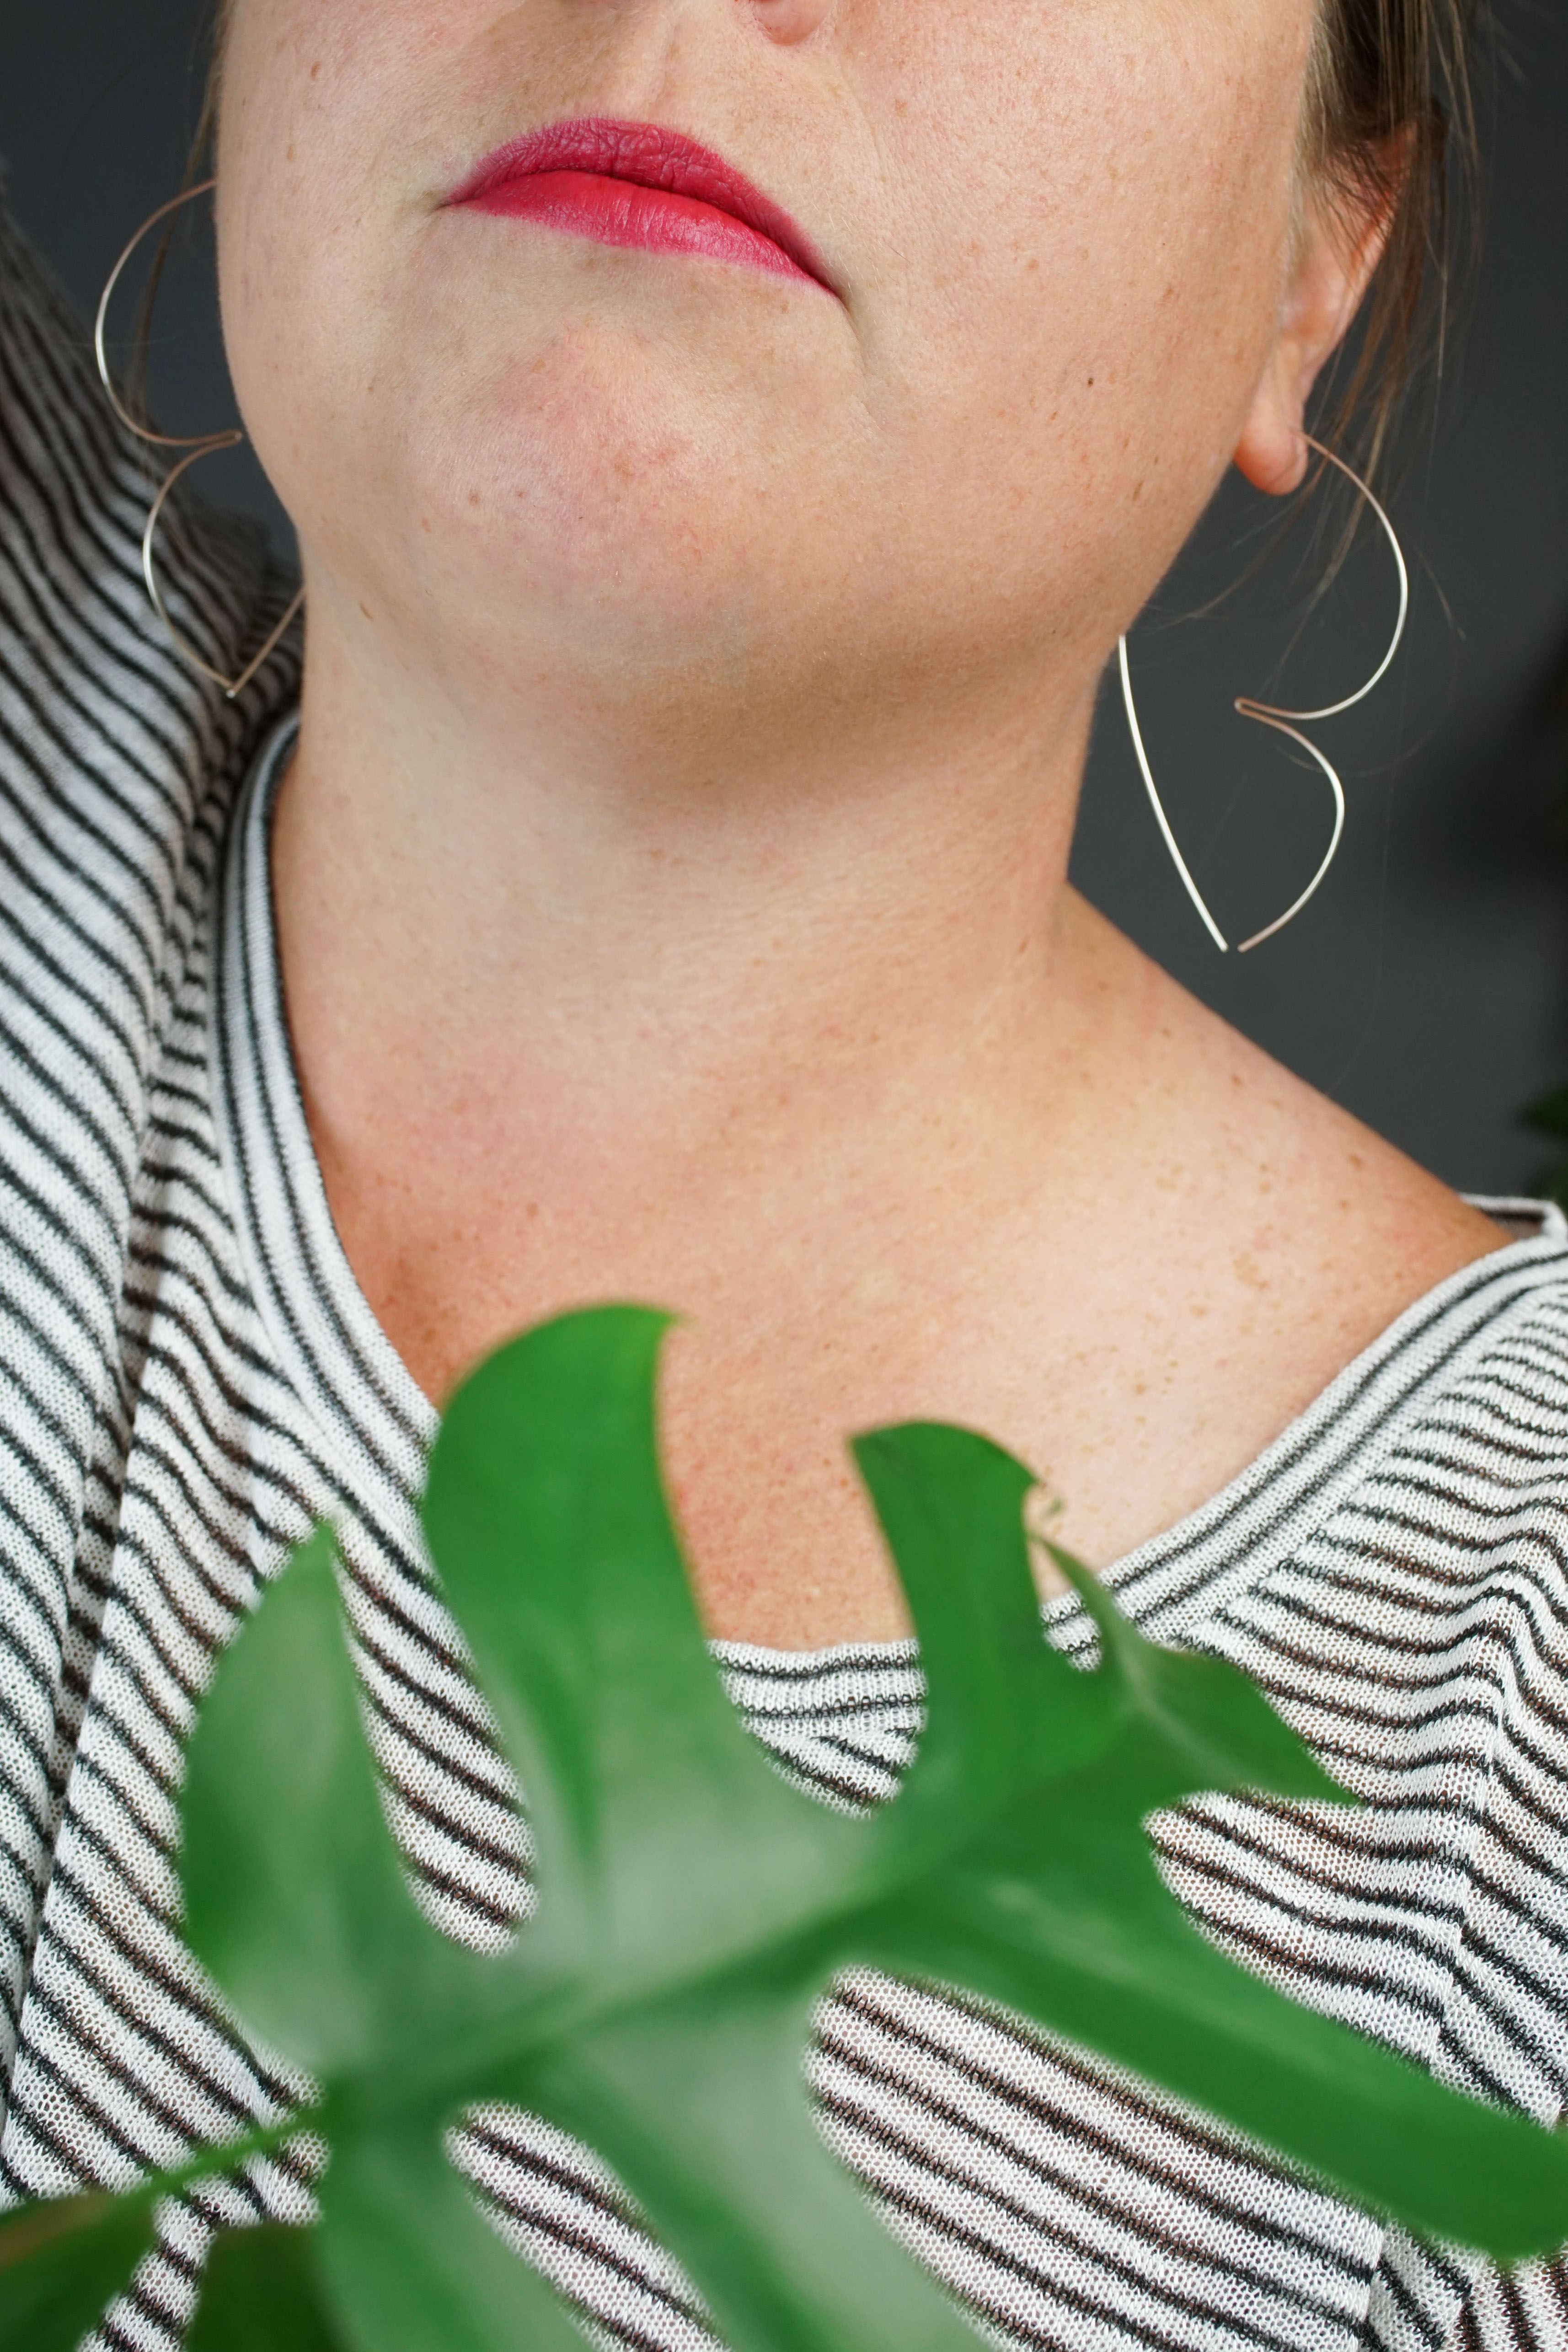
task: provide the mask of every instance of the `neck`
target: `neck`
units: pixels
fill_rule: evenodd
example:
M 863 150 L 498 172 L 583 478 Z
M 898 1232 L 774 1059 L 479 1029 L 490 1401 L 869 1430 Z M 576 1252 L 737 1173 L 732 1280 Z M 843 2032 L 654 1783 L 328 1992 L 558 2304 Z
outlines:
M 297 1053 L 323 1155 L 375 1130 L 394 1151 L 416 1131 L 528 1167 L 538 1145 L 566 1184 L 597 1167 L 702 1162 L 721 1134 L 729 1167 L 799 1138 L 814 1150 L 877 1106 L 890 1136 L 932 1100 L 1018 1088 L 1030 1106 L 1082 1011 L 1063 908 L 1067 852 L 1090 711 L 1086 698 L 1031 690 L 946 724 L 915 694 L 899 717 L 834 712 L 811 733 L 732 688 L 707 698 L 570 690 L 558 677 L 458 698 L 419 672 L 330 635 L 314 641 L 299 750 L 280 801 L 273 844 L 281 949 Z

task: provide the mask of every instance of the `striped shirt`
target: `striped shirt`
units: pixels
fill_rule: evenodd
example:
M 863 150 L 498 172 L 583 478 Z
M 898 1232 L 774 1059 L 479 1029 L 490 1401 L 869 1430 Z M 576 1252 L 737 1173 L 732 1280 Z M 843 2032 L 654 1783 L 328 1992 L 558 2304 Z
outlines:
M 138 565 L 148 478 L 98 397 L 79 331 L 0 222 L 0 2193 L 9 2200 L 131 2179 L 287 2108 L 291 2092 L 224 2019 L 180 1939 L 175 1857 L 182 1748 L 217 1651 L 319 1513 L 338 1511 L 369 1714 L 408 1869 L 432 1918 L 471 1946 L 501 1940 L 527 1902 L 527 1864 L 502 1764 L 421 1549 L 415 1510 L 433 1416 L 357 1290 L 334 1232 L 301 1109 L 280 998 L 267 870 L 268 809 L 290 745 L 298 654 L 286 646 L 233 707 L 178 659 L 148 609 Z M 1118 1600 L 1152 1635 L 1229 1657 L 1258 1680 L 1364 1803 L 1352 1811 L 1208 1798 L 1155 1823 L 1167 1879 L 1207 1932 L 1281 1986 L 1475 2092 L 1555 2119 L 1568 2077 L 1568 1230 L 1556 1212 L 1519 1208 L 1519 1238 L 1414 1306 L 1223 1495 L 1109 1572 Z M 1568 2265 L 1512 2274 L 1414 2242 L 1133 2080 L 985 2006 L 860 1974 L 834 1988 L 807 2062 L 823 2128 L 896 2230 L 996 2336 L 1072 2352 L 1568 2349 Z M 655 2352 L 708 2352 L 700 2301 L 592 2154 L 542 2123 L 499 2110 L 473 2116 L 459 2152 L 503 2229 L 610 2340 Z M 897 1644 L 789 1655 L 729 1645 L 717 1654 L 737 1707 L 789 1772 L 832 1802 L 872 1804 L 894 1789 L 922 1722 L 918 1658 Z M 101 2324 L 102 2345 L 175 2352 L 213 2227 L 307 2211 L 307 2181 L 287 2151 L 170 2210 L 158 2249 Z M 236 669 L 288 594 L 256 541 L 209 518 L 172 525 L 162 559 L 180 624 L 218 668 Z M 1048 1612 L 1053 1639 L 1083 1655 L 1092 1637 L 1075 1601 Z

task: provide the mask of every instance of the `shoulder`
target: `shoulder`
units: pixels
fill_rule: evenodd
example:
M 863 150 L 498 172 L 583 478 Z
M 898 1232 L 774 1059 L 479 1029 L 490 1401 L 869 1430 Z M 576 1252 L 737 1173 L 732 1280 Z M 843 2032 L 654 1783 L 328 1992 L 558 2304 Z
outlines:
M 1290 1328 L 1302 1404 L 1412 1304 L 1459 1270 L 1503 1248 L 1511 1237 L 1497 1222 L 1241 1034 L 1092 914 L 1097 949 L 1127 1010 L 1125 1045 L 1116 1059 L 1130 1110 L 1130 1168 L 1161 1171 L 1159 1213 L 1169 1225 L 1166 1255 L 1213 1299 L 1233 1296 L 1238 1307 L 1267 1298 Z
M 128 707 L 155 733 L 165 760 L 181 755 L 188 737 L 202 737 L 214 753 L 256 720 L 256 709 L 225 712 L 222 689 L 184 660 L 150 604 L 143 578 L 143 535 L 152 501 L 167 470 L 166 454 L 151 449 L 117 419 L 99 385 L 89 335 L 0 202 L 0 569 L 8 593 L 0 614 L 0 643 L 11 657 L 8 686 L 35 688 L 63 709 L 70 695 L 89 695 L 107 667 L 120 708 Z M 159 539 L 158 565 L 167 601 L 183 633 L 220 677 L 238 675 L 248 646 L 264 640 L 267 619 L 285 604 L 289 584 L 276 577 L 260 531 L 177 499 Z M 261 680 L 251 704 L 274 709 L 294 686 L 297 665 L 290 648 Z
M 14 914 L 27 900 L 27 934 L 41 972 L 64 961 L 94 988 L 148 1007 L 195 835 L 211 815 L 214 793 L 231 790 L 275 712 L 296 690 L 294 649 L 283 651 L 237 705 L 183 658 L 152 608 L 142 576 L 142 533 L 160 476 L 102 398 L 87 334 L 0 206 L 0 845 Z M 160 535 L 160 572 L 178 624 L 214 668 L 227 675 L 286 595 L 259 536 L 193 509 Z
M 1383 1853 L 1418 1825 L 1421 1930 L 1445 1951 L 1427 2063 L 1473 2091 L 1555 2121 L 1568 2099 L 1568 1255 L 1559 1223 L 1540 1237 L 1478 1262 L 1426 1311 L 1412 1315 L 1392 1366 L 1411 1382 L 1395 1435 L 1310 1544 L 1272 1604 L 1311 1622 L 1322 1629 L 1325 1696 L 1334 1708 L 1335 1771 L 1371 1805 L 1371 1844 Z
M 1307 1807 L 1282 1839 L 1279 1809 L 1249 1800 L 1204 1801 L 1167 1842 L 1184 1893 L 1223 1933 L 1229 1889 L 1246 1883 L 1249 1926 L 1300 1975 L 1298 1990 L 1468 2089 L 1554 2122 L 1568 2101 L 1568 1236 L 1553 1215 L 1535 1234 L 1476 1259 L 1414 1304 L 1274 1447 L 1256 1480 L 1143 1580 L 1176 1636 L 1229 1657 L 1258 1681 L 1355 1801 L 1349 1809 Z
M 1063 1541 L 1092 1562 L 1112 1563 L 1197 1511 L 1245 1472 L 1420 1300 L 1507 1248 L 1508 1234 L 1449 1188 L 1301 1081 L 1199 1003 L 1080 901 L 1071 905 L 1063 961 L 1084 1012 L 1083 1033 L 1040 1140 L 1053 1187 L 1006 1271 L 1033 1323 L 997 1314 L 1020 1358 L 1027 1349 L 1040 1403 L 1022 1451 L 1045 1465 L 1069 1505 Z M 1046 1310 L 1057 1349 L 1042 1368 L 1031 1331 Z M 1092 1148 L 1074 1156 L 1061 1142 L 1076 1132 Z
M 281 652 L 237 704 L 184 661 L 153 611 L 141 575 L 141 536 L 157 478 L 101 395 L 87 334 L 0 206 L 0 1185 L 23 1187 L 37 1215 L 77 1230 L 103 1214 L 118 1231 L 145 1119 L 148 1076 L 195 931 L 225 810 L 275 713 L 296 691 L 294 650 Z M 193 512 L 160 540 L 161 566 L 174 614 L 216 668 L 225 667 L 287 589 L 271 574 L 261 541 Z

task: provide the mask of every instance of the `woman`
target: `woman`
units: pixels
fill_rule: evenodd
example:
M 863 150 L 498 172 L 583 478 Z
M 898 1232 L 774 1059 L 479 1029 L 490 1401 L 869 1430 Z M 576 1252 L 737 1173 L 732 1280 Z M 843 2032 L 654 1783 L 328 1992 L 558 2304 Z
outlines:
M 340 1511 L 368 1692 L 409 1863 L 433 1916 L 475 1943 L 504 1937 L 523 1896 L 507 1780 L 421 1559 L 413 1509 L 436 1399 L 501 1336 L 584 1298 L 632 1294 L 681 1306 L 665 1413 L 672 1476 L 707 1620 L 758 1735 L 824 1794 L 861 1802 L 889 1791 L 918 1724 L 919 1675 L 841 1434 L 917 1413 L 977 1423 L 1039 1465 L 1073 1543 L 1151 1631 L 1237 1657 L 1368 1803 L 1328 1822 L 1213 1801 L 1162 1826 L 1171 1881 L 1208 1927 L 1291 1989 L 1475 2089 L 1554 2117 L 1564 2095 L 1568 1235 L 1556 1213 L 1467 1206 L 1189 1001 L 1065 887 L 1075 795 L 1103 666 L 1233 461 L 1265 493 L 1301 483 L 1305 405 L 1388 247 L 1415 252 L 1446 0 L 544 0 L 501 13 L 470 0 L 237 0 L 223 36 L 217 214 L 228 350 L 246 425 L 301 535 L 307 603 L 302 704 L 291 638 L 232 703 L 174 651 L 140 592 L 146 478 L 14 241 L 0 282 L 5 1292 L 5 1970 L 15 2050 L 1 2163 L 15 2197 L 164 2163 L 286 2095 L 208 2005 L 176 1931 L 172 1853 L 182 1744 L 216 1649 L 316 1515 Z M 813 2065 L 826 2126 L 917 2248 L 988 2323 L 1034 2346 L 1568 2346 L 1568 2290 L 1550 2265 L 1511 2282 L 1384 2230 L 1127 2083 L 957 2002 L 866 1979 L 828 2006 Z M 519 2116 L 476 2126 L 466 2158 L 530 2252 L 594 2320 L 633 2345 L 707 2341 L 685 2288 L 584 2152 Z M 188 523 L 159 544 L 172 618 L 212 670 L 235 677 L 287 600 L 242 546 Z M 192 2204 L 103 2333 L 114 2347 L 178 2341 L 209 2225 L 301 2210 L 299 2176 L 281 2161 Z M 1083 1647 L 1082 1617 L 1058 1599 L 1056 1638 Z

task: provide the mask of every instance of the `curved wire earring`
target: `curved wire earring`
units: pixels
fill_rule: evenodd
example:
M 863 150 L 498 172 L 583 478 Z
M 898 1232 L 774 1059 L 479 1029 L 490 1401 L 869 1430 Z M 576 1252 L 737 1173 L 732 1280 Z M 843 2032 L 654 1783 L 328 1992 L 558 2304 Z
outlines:
M 232 679 L 208 664 L 178 630 L 167 609 L 157 578 L 154 557 L 156 533 L 166 504 L 181 478 L 204 457 L 245 446 L 246 436 L 237 426 L 210 436 L 171 436 L 152 431 L 130 414 L 115 389 L 106 352 L 106 328 L 110 305 L 124 270 L 146 236 L 171 214 L 216 187 L 211 179 L 177 195 L 149 217 L 126 247 L 110 275 L 99 302 L 95 327 L 94 345 L 99 373 L 106 397 L 119 423 L 141 441 L 158 448 L 187 452 L 164 480 L 149 513 L 141 545 L 143 576 L 153 609 L 178 652 L 191 666 L 222 689 L 227 699 L 235 700 L 253 680 L 282 640 L 304 604 L 302 586 L 275 629 L 240 675 Z
M 1305 888 L 1281 916 L 1241 943 L 1237 951 L 1245 954 L 1285 928 L 1313 898 L 1334 861 L 1345 824 L 1345 797 L 1340 775 L 1322 751 L 1299 729 L 1304 724 L 1336 717 L 1364 700 L 1384 678 L 1396 656 L 1406 629 L 1409 601 L 1408 573 L 1401 545 L 1388 515 L 1369 487 L 1346 462 L 1304 432 L 1302 441 L 1352 482 L 1372 509 L 1387 538 L 1398 572 L 1398 613 L 1391 642 L 1379 666 L 1359 689 L 1339 701 L 1317 709 L 1295 710 L 1267 705 L 1249 697 L 1236 699 L 1236 712 L 1287 736 L 1309 754 L 1324 774 L 1334 800 L 1334 818 L 1331 840 L 1319 867 Z M 1149 762 L 1134 700 L 1125 634 L 1119 638 L 1119 667 L 1124 701 L 1134 749 L 1163 839 L 1189 898 L 1219 950 L 1228 952 L 1228 944 L 1197 887 L 1170 826 Z

